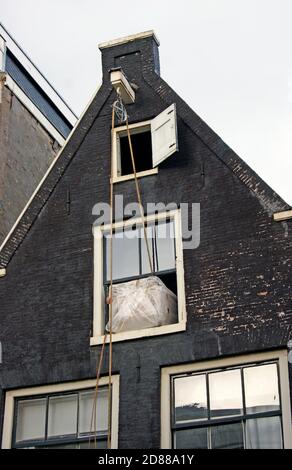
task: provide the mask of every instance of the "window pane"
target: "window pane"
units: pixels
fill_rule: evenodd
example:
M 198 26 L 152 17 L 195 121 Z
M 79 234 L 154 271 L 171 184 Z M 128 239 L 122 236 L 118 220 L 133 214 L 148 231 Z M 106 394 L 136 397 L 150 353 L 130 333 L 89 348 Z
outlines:
M 171 221 L 160 223 L 156 226 L 157 248 L 158 258 L 158 262 L 157 271 L 161 271 L 175 268 L 175 238 L 174 223 L 175 222 Z
M 210 414 L 211 418 L 224 416 L 224 417 L 242 414 L 242 393 L 240 369 L 230 370 L 219 372 L 209 374 L 210 405 Z
M 34 439 L 45 439 L 45 430 L 46 408 L 46 398 L 40 399 L 19 401 L 17 407 L 17 421 L 16 440 L 17 442 L 25 440 Z
M 207 436 L 208 430 L 207 428 L 197 428 L 195 429 L 183 430 L 175 432 L 174 439 L 174 447 L 177 449 L 208 449 L 208 440 Z
M 212 449 L 244 449 L 243 428 L 242 422 L 239 423 L 235 423 L 219 426 L 215 426 L 211 427 L 211 435 Z
M 195 375 L 197 376 L 179 377 L 174 379 L 175 407 L 175 422 L 182 422 L 192 420 L 197 420 L 206 419 L 208 415 L 207 412 L 207 403 L 206 380 L 206 375 Z
M 162 221 L 157 224 L 147 224 L 146 230 L 148 243 L 152 264 L 157 272 L 171 269 L 175 269 L 175 240 L 174 221 Z M 141 230 L 141 241 L 142 263 L 142 272 L 143 274 L 151 272 L 147 247 L 145 240 L 143 227 Z
M 245 398 L 246 402 L 246 410 L 247 414 L 256 413 L 279 410 L 280 406 L 278 381 L 277 364 L 267 364 L 267 365 L 245 368 L 244 371 Z
M 113 235 L 112 259 L 113 265 L 113 279 L 120 279 L 139 275 L 139 245 L 138 230 L 128 230 L 124 231 L 116 231 Z M 106 246 L 107 277 L 108 281 L 110 278 L 110 234 L 105 234 Z
M 75 395 L 71 395 L 63 396 L 53 397 L 49 399 L 48 431 L 48 437 L 57 436 L 67 435 L 72 434 L 76 434 L 77 430 L 77 408 L 78 398 L 76 393 Z
M 149 257 L 147 249 L 143 227 L 139 229 L 141 240 L 141 252 L 142 270 L 142 274 L 146 274 L 151 272 L 151 270 L 149 261 Z M 155 226 L 152 224 L 148 224 L 146 228 L 146 233 L 151 262 L 155 271 L 156 264 L 155 253 L 155 247 L 154 243 L 155 239 Z M 154 247 L 154 252 L 152 251 Z
M 96 416 L 95 421 L 92 417 L 94 402 L 95 391 L 89 391 L 80 393 L 79 412 L 79 433 L 88 433 L 98 431 L 107 431 L 108 427 L 108 389 L 100 389 L 98 392 L 98 397 L 96 403 Z
M 277 416 L 277 417 L 262 418 L 256 419 L 250 419 L 246 421 L 246 447 L 249 449 L 278 449 L 282 448 L 281 418 Z

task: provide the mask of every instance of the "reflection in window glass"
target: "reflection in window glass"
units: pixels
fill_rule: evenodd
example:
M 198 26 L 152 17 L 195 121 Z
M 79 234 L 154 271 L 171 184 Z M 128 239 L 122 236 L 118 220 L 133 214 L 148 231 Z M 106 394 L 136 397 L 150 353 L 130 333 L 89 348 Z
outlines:
M 139 276 L 139 243 L 138 230 L 126 230 L 125 232 L 121 231 L 117 231 L 113 234 L 112 249 L 113 277 L 113 279 L 120 279 L 133 276 Z M 110 280 L 110 268 L 109 264 L 110 256 L 110 234 L 105 234 L 106 244 L 107 273 L 107 280 Z
M 246 368 L 244 370 L 244 379 L 245 389 L 246 409 L 248 414 L 279 410 L 280 405 L 277 368 L 277 364 L 268 364 L 259 366 Z
M 175 441 L 174 445 L 176 449 L 208 449 L 208 428 L 195 428 L 186 430 L 176 431 L 174 437 Z
M 108 395 L 108 391 L 105 389 L 99 390 L 95 408 L 96 410 L 95 422 L 92 416 L 94 404 L 95 391 L 89 391 L 80 393 L 79 412 L 79 433 L 89 433 L 95 431 L 99 432 L 102 431 L 106 431 L 108 427 L 108 407 L 107 403 Z
M 49 399 L 48 431 L 48 437 L 75 434 L 77 433 L 77 408 L 78 398 L 77 394 L 75 395 L 70 395 L 53 397 Z
M 175 242 L 174 221 L 161 221 L 156 224 L 147 224 L 146 230 L 149 249 L 151 256 L 151 260 L 156 272 L 163 271 L 171 269 L 175 269 Z M 149 263 L 149 259 L 145 239 L 143 227 L 141 230 L 141 243 L 142 265 L 142 274 L 148 273 L 151 271 Z
M 210 405 L 210 416 L 214 418 L 238 415 L 242 414 L 242 395 L 241 378 L 240 369 L 230 370 L 209 374 Z
M 182 422 L 192 420 L 206 419 L 208 415 L 207 408 L 207 402 L 206 379 L 205 375 L 196 375 L 194 376 L 177 378 L 174 380 L 175 404 L 175 422 Z
M 244 449 L 243 426 L 242 422 L 238 423 L 226 424 L 219 426 L 215 426 L 211 427 L 211 445 L 212 449 Z
M 16 440 L 17 442 L 25 440 L 44 439 L 45 435 L 46 404 L 46 398 L 41 399 L 18 401 L 17 414 L 17 425 Z
M 160 223 L 155 227 L 156 231 L 157 249 L 157 263 L 156 270 L 159 271 L 167 270 L 175 268 L 175 246 L 174 222 L 172 221 Z
M 263 418 L 253 419 L 248 419 L 246 422 L 246 445 L 248 449 L 278 449 L 282 448 L 282 442 L 281 421 L 279 416 L 274 417 Z

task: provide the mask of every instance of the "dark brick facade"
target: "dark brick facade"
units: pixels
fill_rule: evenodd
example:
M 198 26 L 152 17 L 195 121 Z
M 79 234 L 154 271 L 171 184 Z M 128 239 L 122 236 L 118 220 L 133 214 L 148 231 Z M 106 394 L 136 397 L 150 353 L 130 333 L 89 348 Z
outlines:
M 93 305 L 93 267 L 92 208 L 96 202 L 109 200 L 111 103 L 116 99 L 110 85 L 108 71 L 111 67 L 121 65 L 130 80 L 139 86 L 136 103 L 128 108 L 131 123 L 152 118 L 175 101 L 177 107 L 180 151 L 160 165 L 158 174 L 140 179 L 143 202 L 201 202 L 201 243 L 198 249 L 184 251 L 187 322 L 187 332 L 116 343 L 113 347 L 113 370 L 120 374 L 120 401 L 119 448 L 158 448 L 160 443 L 160 372 L 162 366 L 285 347 L 292 331 L 291 273 L 292 243 L 291 222 L 275 223 L 272 219 L 272 212 L 287 209 L 287 205 L 192 111 L 158 75 L 157 48 L 151 37 L 103 50 L 104 80 L 102 86 L 50 174 L 0 255 L 2 267 L 7 266 L 7 275 L 0 280 L 0 339 L 3 349 L 3 362 L 0 366 L 1 408 L 3 413 L 5 390 L 15 388 L 93 378 L 100 347 L 89 347 Z M 134 181 L 117 184 L 114 190 L 125 196 L 125 202 L 136 201 Z M 68 189 L 71 196 L 70 215 L 66 205 Z M 102 372 L 107 375 L 107 351 Z

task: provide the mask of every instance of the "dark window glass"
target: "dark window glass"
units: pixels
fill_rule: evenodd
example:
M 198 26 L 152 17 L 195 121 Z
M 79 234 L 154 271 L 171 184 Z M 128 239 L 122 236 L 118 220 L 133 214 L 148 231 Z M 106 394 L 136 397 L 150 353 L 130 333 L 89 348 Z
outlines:
M 254 419 L 250 419 L 246 421 L 246 440 L 248 449 L 278 449 L 282 448 L 282 437 L 281 420 L 279 416 L 274 416 L 276 417 L 271 417 Z
M 244 443 L 243 422 L 236 423 L 228 424 L 217 426 L 213 426 L 209 429 L 211 429 L 211 445 L 212 449 L 244 449 Z
M 175 448 L 180 449 L 208 449 L 208 428 L 193 428 L 195 429 L 190 429 L 178 431 L 175 432 Z

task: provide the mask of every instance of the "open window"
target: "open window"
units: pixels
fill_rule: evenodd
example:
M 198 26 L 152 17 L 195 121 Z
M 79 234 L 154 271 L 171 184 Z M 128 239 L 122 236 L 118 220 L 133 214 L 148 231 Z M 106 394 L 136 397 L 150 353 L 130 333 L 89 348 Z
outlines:
M 141 177 L 152 174 L 157 173 L 157 166 L 178 150 L 177 127 L 176 108 L 175 104 L 173 104 L 150 121 L 143 122 L 129 125 L 129 128 L 135 161 L 137 176 Z M 115 182 L 133 178 L 133 168 L 130 151 L 126 126 L 122 126 L 114 129 L 113 133 L 112 150 L 114 177 Z
M 99 391 L 95 403 L 95 394 L 96 380 L 85 380 L 71 383 L 50 385 L 7 391 L 6 395 L 5 406 L 2 448 L 36 448 L 48 449 L 63 448 L 79 449 L 95 447 L 99 449 L 107 448 L 108 422 L 108 400 L 109 394 L 108 385 L 109 381 L 107 377 L 101 377 L 99 383 Z M 112 410 L 111 423 L 111 438 L 112 448 L 118 448 L 118 439 L 119 375 L 113 375 L 111 379 Z M 96 415 L 94 420 L 94 408 Z
M 147 237 L 147 245 L 144 236 L 143 222 L 141 218 L 132 219 L 114 224 L 113 241 L 113 305 L 114 329 L 113 341 L 119 341 L 125 339 L 169 333 L 185 329 L 186 322 L 183 266 L 180 211 L 171 211 L 145 217 L 145 226 Z M 102 343 L 104 334 L 108 327 L 108 306 L 106 302 L 110 285 L 109 264 L 110 238 L 110 226 L 94 227 L 95 256 L 94 261 L 94 313 L 92 345 Z

